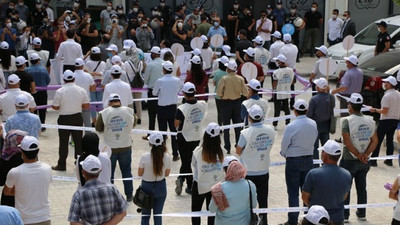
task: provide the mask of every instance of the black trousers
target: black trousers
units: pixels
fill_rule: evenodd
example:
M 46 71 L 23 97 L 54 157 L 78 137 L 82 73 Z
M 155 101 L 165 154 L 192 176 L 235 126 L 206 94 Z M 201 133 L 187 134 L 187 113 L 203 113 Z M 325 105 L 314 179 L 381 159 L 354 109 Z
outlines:
M 192 212 L 199 211 L 201 211 L 203 205 L 205 199 L 206 201 L 206 209 L 209 210 L 209 205 L 212 197 L 211 195 L 211 191 L 203 194 L 199 194 L 198 189 L 198 184 L 195 180 L 193 183 L 192 189 L 192 193 L 191 197 L 192 201 L 192 205 L 191 206 Z M 192 225 L 200 225 L 201 223 L 201 218 L 199 217 L 192 217 Z M 215 217 L 208 217 L 208 221 L 207 224 L 210 225 L 214 225 L 214 221 Z
M 394 132 L 396 131 L 399 120 L 391 119 L 387 119 L 389 120 L 380 120 L 377 129 L 378 140 L 378 144 L 376 148 L 372 154 L 372 157 L 377 157 L 379 156 L 380 148 L 385 136 L 386 136 L 386 147 L 387 145 L 386 152 L 386 156 L 393 155 L 394 150 L 394 146 L 393 142 Z
M 222 107 L 223 121 L 223 125 L 230 125 L 232 120 L 232 124 L 240 123 L 242 122 L 241 117 L 241 98 L 234 100 L 222 100 Z M 227 151 L 229 155 L 231 147 L 229 129 L 225 129 L 224 132 L 224 147 Z M 234 128 L 235 132 L 235 146 L 238 141 L 240 136 L 241 127 L 237 127 L 239 128 Z
M 148 113 L 149 121 L 149 130 L 155 130 L 155 123 L 157 114 L 158 100 L 150 100 L 148 101 L 147 102 Z M 152 92 L 154 90 L 149 88 L 148 93 L 148 98 L 158 97 L 156 96 L 154 96 Z
M 167 131 L 168 126 L 171 132 L 177 132 L 176 128 L 174 124 L 175 116 L 177 108 L 177 105 L 173 104 L 175 105 L 162 106 L 158 106 L 158 110 L 157 112 L 158 116 L 157 119 L 160 132 L 161 131 Z M 178 145 L 177 143 L 176 136 L 171 135 L 170 138 L 171 138 L 171 142 L 173 154 L 173 156 L 178 156 Z M 166 135 L 164 135 L 164 140 L 166 140 Z
M 75 159 L 76 159 L 78 155 L 82 155 L 82 144 L 81 146 L 83 132 L 82 131 L 70 130 L 60 129 L 58 130 L 59 138 L 59 156 L 58 165 L 65 167 L 66 165 L 66 161 L 68 154 L 68 144 L 70 135 L 72 135 L 73 140 L 75 145 Z M 78 114 L 66 115 L 60 115 L 57 121 L 58 125 L 81 126 L 83 126 L 83 119 L 81 113 L 76 113 Z
M 71 70 L 73 73 L 75 70 L 75 66 L 73 65 L 63 65 L 63 72 L 65 72 L 67 70 Z
M 290 115 L 289 103 L 289 99 L 285 99 L 277 100 L 279 99 L 274 99 L 274 117 L 278 117 L 280 116 L 280 112 L 282 109 L 285 113 L 285 115 Z M 273 124 L 273 126 L 277 126 L 278 125 L 278 121 L 274 121 Z M 290 119 L 286 119 L 286 124 L 288 124 L 290 123 Z
M 221 127 L 223 123 L 223 112 L 222 114 L 223 109 L 223 105 L 222 101 L 224 100 L 219 99 L 215 99 L 217 111 L 218 123 Z
M 34 94 L 33 95 L 34 99 L 37 106 L 42 105 L 47 105 L 47 97 L 48 99 L 47 91 L 38 91 Z M 46 115 L 46 109 L 40 109 L 35 111 L 35 114 L 38 114 L 41 122 L 43 124 L 45 123 Z
M 400 221 L 397 220 L 393 218 L 391 224 L 392 225 L 400 225 Z
M 255 184 L 257 192 L 257 199 L 259 207 L 260 208 L 268 208 L 268 202 L 269 182 L 269 173 L 267 173 L 267 174 L 255 176 L 246 176 L 246 179 L 250 180 Z M 260 214 L 261 217 L 262 215 L 262 225 L 267 225 L 268 223 L 267 216 L 266 212 L 265 214 Z
M 191 165 L 193 152 L 195 148 L 199 145 L 200 141 L 196 141 L 188 142 L 183 138 L 179 138 L 178 141 L 178 146 L 181 162 L 180 173 L 192 173 L 192 170 Z M 186 179 L 187 186 L 190 190 L 192 188 L 193 178 L 192 174 L 191 176 L 182 176 L 178 177 L 183 181 Z

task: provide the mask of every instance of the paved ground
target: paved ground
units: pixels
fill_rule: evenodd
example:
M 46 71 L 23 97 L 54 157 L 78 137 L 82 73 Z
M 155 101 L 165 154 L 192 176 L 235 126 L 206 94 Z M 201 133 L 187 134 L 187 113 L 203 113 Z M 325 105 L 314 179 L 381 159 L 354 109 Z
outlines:
M 51 211 L 52 221 L 55 225 L 68 224 L 67 217 L 71 198 L 77 187 L 77 183 L 68 181 L 53 181 L 50 187 L 49 197 L 51 206 Z M 368 175 L 368 203 L 381 203 L 394 202 L 387 197 L 388 193 L 382 186 L 387 182 L 392 183 L 396 176 L 399 172 L 397 164 L 393 167 L 388 167 L 379 161 L 379 166 L 376 168 L 372 168 Z M 284 176 L 284 165 L 270 168 L 269 199 L 269 206 L 272 208 L 281 208 L 288 207 L 285 181 Z M 39 154 L 40 160 L 51 165 L 55 165 L 58 158 L 58 137 L 57 130 L 49 129 L 40 136 L 41 151 Z M 168 194 L 164 209 L 164 213 L 169 213 L 186 212 L 190 211 L 191 200 L 190 195 L 184 194 L 178 196 L 174 193 L 175 183 L 174 185 L 175 177 L 167 177 Z M 351 210 L 350 224 L 390 224 L 392 216 L 392 208 L 387 208 L 367 209 L 367 221 L 364 222 L 358 221 L 355 215 L 355 210 Z M 141 139 L 141 134 L 132 135 L 133 141 L 133 153 L 132 172 L 137 176 L 138 158 L 145 152 L 149 150 L 148 143 Z M 278 135 L 271 154 L 271 161 L 274 162 L 284 160 L 279 154 L 281 138 L 285 125 L 280 121 L 278 128 Z M 54 175 L 75 177 L 73 150 L 71 147 L 66 172 L 53 172 Z M 134 217 L 139 215 L 136 211 L 137 207 L 133 204 L 129 205 L 128 212 L 133 218 L 125 218 L 121 224 L 140 224 L 140 218 Z M 299 73 L 308 73 L 311 69 L 316 59 L 304 58 L 298 66 Z M 274 225 L 286 221 L 286 213 L 271 213 L 269 216 L 270 225 Z M 164 224 L 190 224 L 190 218 L 167 217 L 163 219 Z M 209 110 L 207 122 L 216 121 L 216 111 L 214 99 L 209 102 Z M 54 111 L 49 109 L 47 123 L 50 124 L 56 124 L 56 119 L 59 115 Z M 143 115 L 142 124 L 137 127 L 139 129 L 147 129 L 147 113 L 145 110 Z M 180 162 L 173 162 L 171 173 L 179 173 Z M 352 195 L 351 203 L 356 205 L 355 188 L 352 188 Z M 298 97 L 308 100 L 312 95 L 307 93 Z M 115 183 L 119 189 L 124 190 L 121 181 Z M 270 87 L 270 79 L 266 79 L 266 88 Z M 135 180 L 134 185 L 135 189 L 139 184 L 139 180 Z M 121 178 L 120 172 L 116 172 L 116 178 Z M 330 138 L 338 138 L 340 134 L 335 134 Z M 273 110 L 269 111 L 269 117 L 273 115 Z M 299 84 L 297 84 L 297 90 L 303 87 Z M 332 81 L 331 88 L 335 87 Z M 204 217 L 203 224 L 206 224 Z M 270 103 L 271 110 L 273 105 Z M 213 86 L 210 90 L 214 90 Z M 270 98 L 266 96 L 263 98 Z

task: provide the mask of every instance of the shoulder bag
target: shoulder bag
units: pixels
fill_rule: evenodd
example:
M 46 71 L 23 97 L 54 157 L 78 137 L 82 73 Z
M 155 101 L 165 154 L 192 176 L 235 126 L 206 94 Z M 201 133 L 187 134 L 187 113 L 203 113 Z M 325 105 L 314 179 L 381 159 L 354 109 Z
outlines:
M 259 225 L 259 218 L 257 214 L 253 212 L 252 205 L 252 193 L 250 184 L 248 180 L 246 180 L 248 184 L 249 190 L 250 207 L 250 225 Z
M 141 208 L 146 209 L 152 209 L 154 205 L 153 198 L 152 194 L 147 194 L 147 193 L 143 191 L 143 190 L 140 185 L 136 190 L 133 200 L 134 204 Z M 157 178 L 156 176 L 153 187 L 153 194 L 154 192 Z
M 133 80 L 130 80 L 129 75 L 127 75 L 129 83 L 130 83 L 131 87 L 136 88 L 142 88 L 144 85 L 144 81 L 141 76 L 140 74 L 140 70 L 135 67 L 135 69 L 132 61 L 129 60 L 127 61 L 131 68 L 134 73 L 134 75 Z

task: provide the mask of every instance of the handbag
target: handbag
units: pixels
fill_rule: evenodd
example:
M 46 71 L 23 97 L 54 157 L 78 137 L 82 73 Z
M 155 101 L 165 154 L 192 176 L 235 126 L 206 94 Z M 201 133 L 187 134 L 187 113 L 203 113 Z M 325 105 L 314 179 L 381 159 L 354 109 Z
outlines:
M 139 72 L 137 68 L 136 70 L 132 64 L 134 62 L 128 61 L 128 65 L 129 64 L 131 68 L 134 73 L 133 81 L 132 79 L 131 81 L 127 75 L 130 84 L 132 88 L 142 88 L 144 85 L 144 81 L 140 74 L 140 70 Z
M 334 111 L 331 115 L 329 129 L 330 134 L 335 134 L 336 132 L 336 127 L 337 119 L 334 114 Z M 331 97 L 333 96 L 330 96 L 330 108 L 332 109 L 334 108 L 333 105 L 334 98 Z M 333 99 L 333 101 L 331 100 Z
M 261 224 L 258 222 L 260 222 L 259 218 L 257 214 L 253 212 L 252 205 L 252 195 L 251 188 L 250 184 L 248 180 L 246 180 L 248 184 L 249 190 L 250 207 L 250 225 L 257 225 Z
M 134 204 L 141 208 L 146 209 L 152 209 L 153 207 L 153 196 L 150 194 L 145 193 L 142 189 L 140 185 L 136 190 L 133 200 Z

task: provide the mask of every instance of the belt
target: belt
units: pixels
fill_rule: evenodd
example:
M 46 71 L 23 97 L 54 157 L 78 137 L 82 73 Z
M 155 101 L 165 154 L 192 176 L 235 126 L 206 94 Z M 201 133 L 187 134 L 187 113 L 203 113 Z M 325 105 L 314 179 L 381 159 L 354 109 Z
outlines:
M 314 156 L 312 155 L 307 155 L 305 156 L 290 157 L 287 157 L 286 160 L 296 159 L 307 158 L 311 158 Z

